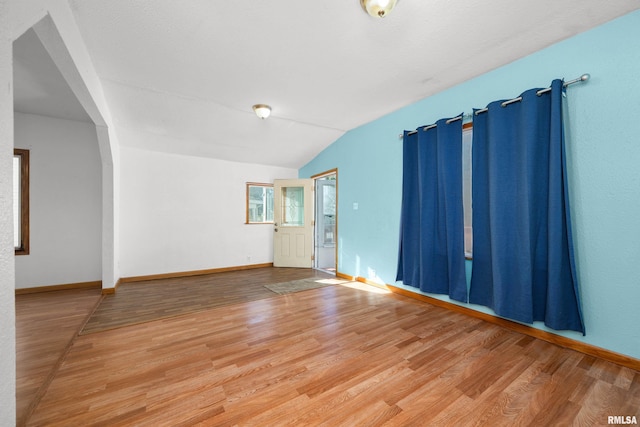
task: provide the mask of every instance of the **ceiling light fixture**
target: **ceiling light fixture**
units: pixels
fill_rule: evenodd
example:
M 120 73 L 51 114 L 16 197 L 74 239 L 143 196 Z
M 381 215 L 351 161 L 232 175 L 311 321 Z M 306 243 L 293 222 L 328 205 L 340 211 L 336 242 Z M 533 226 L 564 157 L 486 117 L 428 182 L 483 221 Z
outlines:
M 370 15 L 377 18 L 384 18 L 395 6 L 398 0 L 360 0 L 361 5 L 364 10 Z
M 269 105 L 263 104 L 257 104 L 252 107 L 256 115 L 261 119 L 265 119 L 269 117 L 271 113 L 271 108 Z

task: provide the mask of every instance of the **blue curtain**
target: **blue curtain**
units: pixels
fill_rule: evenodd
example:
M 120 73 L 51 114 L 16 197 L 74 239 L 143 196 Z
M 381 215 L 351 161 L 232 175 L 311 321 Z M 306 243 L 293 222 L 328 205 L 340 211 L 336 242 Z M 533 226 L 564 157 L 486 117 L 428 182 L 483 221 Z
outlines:
M 405 132 L 403 144 L 403 179 L 401 224 L 398 267 L 396 280 L 429 293 L 447 294 L 451 299 L 467 302 L 467 288 L 465 274 L 463 201 L 462 203 L 462 119 L 447 124 L 447 119 L 440 119 L 435 126 L 425 131 L 422 127 L 415 132 Z
M 523 322 L 542 321 L 552 329 L 585 332 L 575 271 L 567 182 L 562 111 L 563 81 L 554 79 L 551 90 L 538 96 L 538 88 L 523 92 L 521 101 L 502 106 L 502 100 L 488 104 L 488 111 L 473 116 L 473 133 L 472 194 L 473 200 L 473 265 L 470 292 L 470 302 L 491 307 L 498 315 Z

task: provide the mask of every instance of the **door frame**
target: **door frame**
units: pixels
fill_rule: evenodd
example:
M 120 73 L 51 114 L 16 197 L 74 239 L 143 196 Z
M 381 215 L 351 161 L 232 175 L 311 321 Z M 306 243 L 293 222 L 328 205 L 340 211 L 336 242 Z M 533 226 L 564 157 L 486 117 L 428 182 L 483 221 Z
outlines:
M 339 193 L 338 189 L 339 185 L 338 180 L 338 167 L 310 176 L 314 183 L 313 187 L 315 194 L 316 186 L 316 181 L 331 175 L 335 175 L 335 196 L 336 200 L 335 223 L 335 238 L 336 242 L 334 252 L 335 274 L 338 270 L 339 227 L 339 216 L 338 212 L 339 200 Z M 317 217 L 317 209 L 314 205 L 314 211 L 313 222 L 314 226 L 313 235 L 316 236 L 318 223 Z M 318 270 L 318 258 L 315 249 L 316 249 L 314 240 L 314 255 L 313 268 Z M 314 193 L 314 200 L 316 196 Z

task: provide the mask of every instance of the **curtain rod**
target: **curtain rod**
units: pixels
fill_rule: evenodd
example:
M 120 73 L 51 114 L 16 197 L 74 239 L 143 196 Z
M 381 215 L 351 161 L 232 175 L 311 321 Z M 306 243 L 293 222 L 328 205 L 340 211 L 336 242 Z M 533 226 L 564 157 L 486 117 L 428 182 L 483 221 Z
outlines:
M 586 81 L 591 77 L 587 72 L 579 77 L 569 81 L 563 83 L 563 87 L 566 87 L 572 84 L 580 82 Z M 522 96 L 515 98 L 503 102 L 500 106 L 504 107 L 512 103 L 518 102 L 522 100 Z M 551 90 L 550 86 L 535 93 L 539 96 Z M 476 110 L 474 114 L 477 115 L 488 111 L 488 108 L 483 108 L 483 109 Z
M 460 120 L 464 120 L 472 118 L 472 114 L 464 114 L 450 119 L 445 122 L 447 124 Z M 435 128 L 438 124 L 433 124 L 421 128 L 425 131 L 429 129 Z M 417 129 L 409 132 L 408 135 L 411 135 L 417 133 Z M 404 134 L 400 134 L 399 137 L 402 138 Z
M 563 88 L 573 84 L 586 81 L 590 78 L 590 74 L 586 73 L 579 77 L 565 82 L 563 84 Z M 464 114 L 446 121 L 446 124 L 449 124 L 458 120 L 472 118 L 472 114 Z M 521 101 L 523 97 L 518 97 L 503 102 L 500 106 L 504 107 L 512 103 Z M 539 96 L 551 90 L 551 87 L 542 89 L 536 93 Z M 433 124 L 428 126 L 422 127 L 423 131 L 434 128 L 438 125 Z M 475 115 L 488 111 L 488 107 L 475 111 Z M 417 133 L 417 130 L 407 133 L 410 135 Z M 398 138 L 403 138 L 404 134 L 400 134 Z

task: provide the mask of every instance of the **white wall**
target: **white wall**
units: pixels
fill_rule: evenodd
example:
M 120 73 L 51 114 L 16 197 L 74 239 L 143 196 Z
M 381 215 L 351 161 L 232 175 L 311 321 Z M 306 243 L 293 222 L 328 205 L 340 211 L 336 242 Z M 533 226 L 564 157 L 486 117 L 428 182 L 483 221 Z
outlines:
M 13 216 L 12 172 L 13 134 L 13 101 L 12 78 L 12 51 L 11 36 L 7 14 L 7 9 L 4 1 L 0 1 L 0 326 L 0 379 L 0 425 L 15 425 L 15 414 L 16 410 L 15 397 L 15 359 L 15 314 L 14 281 Z
M 76 95 L 96 124 L 106 129 L 100 140 L 104 175 L 103 225 L 103 287 L 113 287 L 118 273 L 118 229 L 117 140 L 101 85 L 75 22 L 74 16 L 66 0 L 0 0 L 0 325 L 0 404 L 0 425 L 15 425 L 15 307 L 14 303 L 15 275 L 15 265 L 13 245 L 13 204 L 11 167 L 13 146 L 13 102 L 12 43 L 31 26 L 38 26 L 37 33 L 46 38 L 45 46 Z
M 32 27 L 75 95 L 98 129 L 98 143 L 100 147 L 102 166 L 103 199 L 102 204 L 102 276 L 103 288 L 113 288 L 119 276 L 118 231 L 119 218 L 118 171 L 118 141 L 101 83 L 96 73 L 68 2 L 64 0 L 3 0 L 7 6 L 7 21 L 9 25 L 9 38 L 2 41 L 10 43 Z
M 101 280 L 101 249 L 102 193 L 101 164 L 95 125 L 88 123 L 57 119 L 35 115 L 15 113 L 14 129 L 15 147 L 30 150 L 30 254 L 16 257 L 15 263 L 16 275 L 16 288 L 25 288 Z
M 122 277 L 138 276 L 219 268 L 273 262 L 273 225 L 245 225 L 246 193 L 246 182 L 258 182 L 269 183 L 278 178 L 297 178 L 297 170 L 148 151 L 122 146 L 120 152 L 121 177 L 120 246 Z

